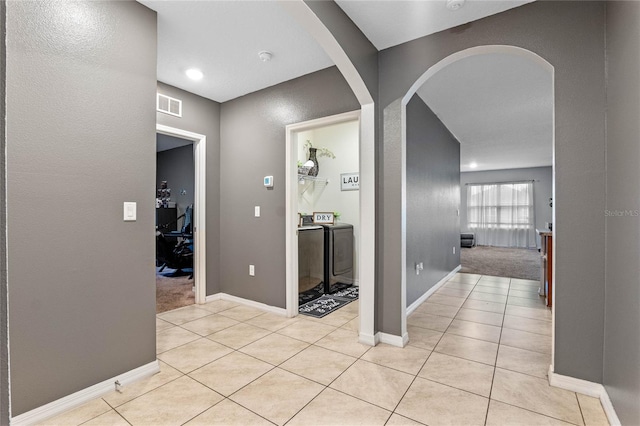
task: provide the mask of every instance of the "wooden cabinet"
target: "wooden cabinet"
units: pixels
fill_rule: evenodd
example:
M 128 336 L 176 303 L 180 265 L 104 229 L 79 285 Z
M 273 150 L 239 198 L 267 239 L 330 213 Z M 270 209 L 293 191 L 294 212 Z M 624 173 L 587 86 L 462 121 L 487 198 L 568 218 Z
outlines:
M 553 265 L 553 243 L 552 245 L 553 237 L 551 231 L 544 231 L 538 230 L 541 240 L 541 285 L 539 293 L 541 296 L 545 296 L 547 307 L 551 307 L 553 302 L 553 283 L 552 279 Z

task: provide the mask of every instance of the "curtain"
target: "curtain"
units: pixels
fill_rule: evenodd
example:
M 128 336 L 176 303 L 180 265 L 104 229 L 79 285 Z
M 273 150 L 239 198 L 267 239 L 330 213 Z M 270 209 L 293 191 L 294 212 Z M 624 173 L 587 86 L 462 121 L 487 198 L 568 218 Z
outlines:
M 533 197 L 533 182 L 513 182 L 509 183 L 483 184 L 469 184 L 467 190 L 467 216 L 469 229 L 476 234 L 476 241 L 478 245 L 505 247 L 532 248 L 537 247 L 535 232 L 535 225 Z

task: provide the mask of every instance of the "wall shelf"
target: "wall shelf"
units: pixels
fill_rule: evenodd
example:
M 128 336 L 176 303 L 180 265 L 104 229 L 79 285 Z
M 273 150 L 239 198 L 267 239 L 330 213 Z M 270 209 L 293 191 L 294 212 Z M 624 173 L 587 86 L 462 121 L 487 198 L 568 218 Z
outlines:
M 325 178 L 320 178 L 306 175 L 298 174 L 298 182 L 302 189 L 300 195 L 304 194 L 310 187 L 314 187 L 319 186 L 323 189 L 329 182 L 329 180 Z

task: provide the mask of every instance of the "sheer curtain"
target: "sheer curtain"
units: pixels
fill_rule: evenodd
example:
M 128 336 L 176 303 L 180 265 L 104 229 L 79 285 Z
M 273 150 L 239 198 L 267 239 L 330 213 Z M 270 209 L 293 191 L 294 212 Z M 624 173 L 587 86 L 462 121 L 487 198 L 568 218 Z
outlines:
M 475 232 L 477 244 L 502 247 L 536 248 L 534 208 L 533 201 L 533 182 L 511 182 L 509 183 L 483 184 L 469 184 L 467 190 L 467 214 L 469 230 Z

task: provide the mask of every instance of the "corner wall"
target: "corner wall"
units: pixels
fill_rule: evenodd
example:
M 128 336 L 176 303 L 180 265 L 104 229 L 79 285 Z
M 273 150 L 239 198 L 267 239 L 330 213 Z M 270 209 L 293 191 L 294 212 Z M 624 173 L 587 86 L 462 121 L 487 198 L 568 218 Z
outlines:
M 406 107 L 406 169 L 407 173 L 406 188 L 406 292 L 406 302 L 408 307 L 460 264 L 460 223 L 456 211 L 459 207 L 460 197 L 460 144 L 419 96 L 414 95 Z M 425 269 L 416 276 L 415 263 L 423 262 Z
M 220 104 L 216 102 L 158 81 L 157 86 L 158 93 L 182 100 L 183 116 L 179 117 L 157 112 L 156 117 L 157 123 L 168 126 L 204 135 L 206 136 L 206 236 L 207 240 L 206 255 L 206 294 L 211 295 L 220 292 L 220 213 Z
M 605 243 L 606 263 L 606 282 L 604 336 L 604 384 L 623 425 L 640 425 L 640 330 L 640 261 L 640 187 L 640 172 L 638 168 L 640 161 L 640 146 L 638 138 L 640 134 L 640 97 L 638 93 L 640 86 L 640 4 L 632 1 L 609 1 L 607 5 L 607 164 L 606 235 Z
M 221 253 L 220 258 L 220 291 L 280 308 L 286 308 L 286 301 L 285 174 L 285 126 L 309 120 L 360 109 L 358 101 L 337 68 L 332 67 L 223 103 L 221 107 L 220 228 Z M 274 175 L 274 189 L 263 187 L 263 176 Z M 249 264 L 255 264 L 255 277 L 249 276 L 248 271 Z M 254 206 L 261 206 L 261 218 L 254 217 Z
M 151 362 L 155 361 L 154 219 L 156 48 L 156 14 L 140 4 L 128 2 L 7 2 L 7 147 L 8 263 L 12 417 Z M 124 201 L 137 201 L 137 222 L 123 222 Z

